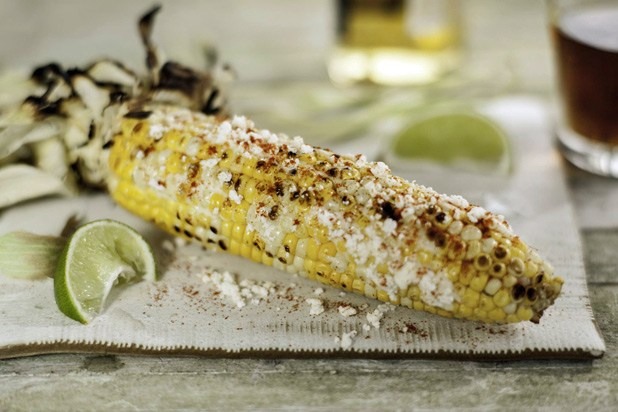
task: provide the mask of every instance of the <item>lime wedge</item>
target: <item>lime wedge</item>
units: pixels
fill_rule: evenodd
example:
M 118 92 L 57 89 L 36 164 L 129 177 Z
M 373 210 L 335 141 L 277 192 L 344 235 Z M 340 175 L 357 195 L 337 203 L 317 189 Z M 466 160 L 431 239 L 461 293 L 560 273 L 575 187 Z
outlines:
M 510 146 L 508 137 L 499 126 L 489 119 L 474 112 L 436 114 L 414 122 L 394 137 L 391 147 L 392 155 L 401 160 L 420 161 L 426 161 L 468 170 L 477 171 L 510 172 L 511 162 Z
M 69 239 L 57 264 L 54 279 L 54 286 L 56 302 L 60 310 L 69 317 L 82 323 L 87 323 L 100 313 L 113 286 L 123 282 L 133 282 L 139 280 L 155 280 L 156 276 L 155 262 L 151 248 L 142 236 L 130 227 L 118 222 L 109 220 L 98 220 L 79 227 Z

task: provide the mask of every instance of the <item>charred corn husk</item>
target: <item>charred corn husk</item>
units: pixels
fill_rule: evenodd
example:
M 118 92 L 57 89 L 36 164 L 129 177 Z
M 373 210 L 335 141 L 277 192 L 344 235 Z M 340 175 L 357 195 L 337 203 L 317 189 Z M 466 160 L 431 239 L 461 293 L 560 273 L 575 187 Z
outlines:
M 432 190 L 393 176 L 385 164 L 368 162 L 361 156 L 340 156 L 330 151 L 308 146 L 298 137 L 293 139 L 257 128 L 243 116 L 224 121 L 184 109 L 169 107 L 151 107 L 143 119 L 125 118 L 109 152 L 109 191 L 116 201 L 129 210 L 179 236 L 201 242 L 207 248 L 228 252 L 327 284 L 391 303 L 450 317 L 500 323 L 537 320 L 560 293 L 562 279 L 554 276 L 552 268 L 511 231 L 504 219 L 468 203 L 461 197 L 440 195 Z

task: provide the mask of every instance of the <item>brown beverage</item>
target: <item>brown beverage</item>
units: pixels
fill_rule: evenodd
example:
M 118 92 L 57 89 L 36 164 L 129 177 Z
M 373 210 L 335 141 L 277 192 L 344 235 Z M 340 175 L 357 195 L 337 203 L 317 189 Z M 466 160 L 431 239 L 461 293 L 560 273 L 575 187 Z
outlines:
M 601 3 L 593 6 L 581 6 L 562 15 L 552 28 L 557 54 L 557 64 L 560 87 L 563 99 L 565 120 L 572 129 L 586 138 L 612 145 L 618 145 L 618 4 Z

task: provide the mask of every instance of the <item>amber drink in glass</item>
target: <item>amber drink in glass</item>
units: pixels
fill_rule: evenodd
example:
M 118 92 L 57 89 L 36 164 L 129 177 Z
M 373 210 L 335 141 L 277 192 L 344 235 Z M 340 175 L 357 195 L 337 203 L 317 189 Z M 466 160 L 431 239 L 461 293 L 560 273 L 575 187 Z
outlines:
M 557 138 L 561 151 L 570 162 L 583 169 L 597 174 L 618 177 L 618 1 L 550 1 L 551 31 L 555 52 L 555 63 L 557 72 L 559 111 L 557 129 Z

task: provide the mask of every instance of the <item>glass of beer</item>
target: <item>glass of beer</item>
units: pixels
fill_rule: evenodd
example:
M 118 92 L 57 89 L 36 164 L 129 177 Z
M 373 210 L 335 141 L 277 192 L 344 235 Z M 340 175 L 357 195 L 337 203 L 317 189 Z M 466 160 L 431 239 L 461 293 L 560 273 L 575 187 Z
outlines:
M 459 0 L 336 0 L 337 12 L 337 43 L 329 61 L 328 70 L 330 78 L 337 84 L 371 83 L 386 85 L 397 85 L 424 84 L 434 82 L 453 69 L 458 62 L 461 36 Z
M 552 39 L 554 45 L 558 87 L 558 113 L 556 133 L 559 147 L 566 158 L 579 168 L 601 175 L 618 177 L 618 0 L 548 0 Z

